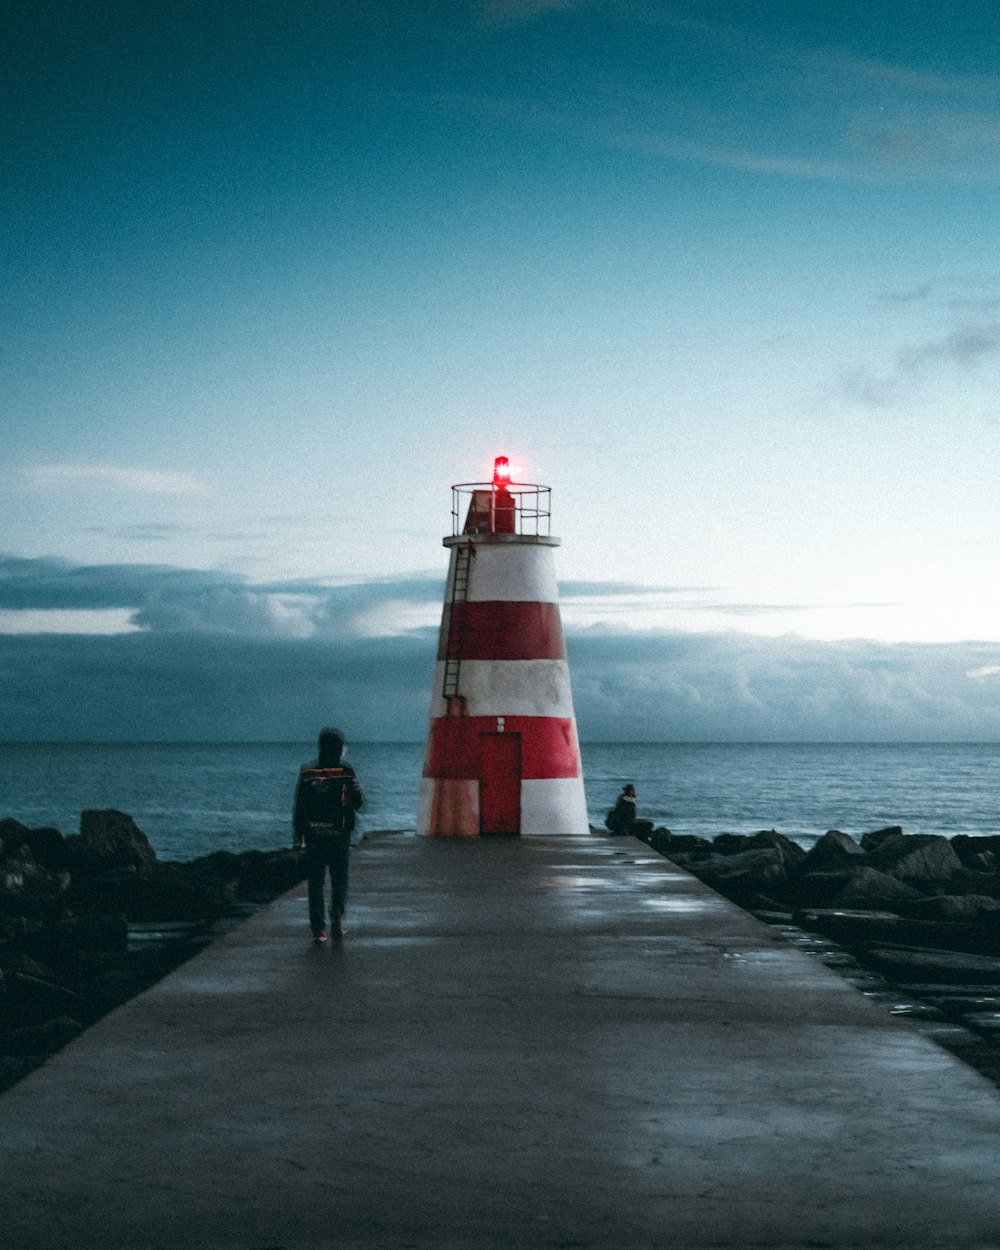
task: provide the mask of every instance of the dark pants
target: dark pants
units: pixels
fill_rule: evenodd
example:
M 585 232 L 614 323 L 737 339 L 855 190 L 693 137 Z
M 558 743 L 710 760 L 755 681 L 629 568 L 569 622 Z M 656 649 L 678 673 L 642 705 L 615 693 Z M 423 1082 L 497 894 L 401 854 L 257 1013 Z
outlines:
M 306 842 L 306 865 L 308 884 L 309 912 L 310 926 L 315 933 L 325 928 L 325 904 L 324 899 L 326 875 L 329 869 L 331 885 L 330 914 L 333 922 L 344 913 L 348 887 L 349 861 L 351 838 L 350 832 L 332 832 L 327 834 L 311 833 Z

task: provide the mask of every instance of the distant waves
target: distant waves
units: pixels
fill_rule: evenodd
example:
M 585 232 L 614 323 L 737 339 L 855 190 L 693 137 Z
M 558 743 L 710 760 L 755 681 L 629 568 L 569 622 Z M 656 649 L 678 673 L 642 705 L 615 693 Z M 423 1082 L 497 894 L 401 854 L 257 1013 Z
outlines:
M 582 751 L 590 820 L 599 826 L 624 783 L 636 783 L 640 814 L 676 832 L 712 837 L 721 832 L 746 833 L 772 827 L 807 846 L 830 827 L 855 835 L 890 824 L 901 824 L 908 833 L 1000 833 L 1000 745 L 655 744 L 584 744 Z M 289 808 L 298 765 L 313 754 L 309 743 L 189 744 L 0 744 L 0 816 L 11 816 L 33 826 L 52 825 L 66 833 L 76 831 L 83 807 L 112 807 L 129 812 L 163 858 L 186 859 L 215 850 L 278 849 L 290 841 Z M 423 744 L 352 744 L 349 754 L 366 791 L 363 829 L 414 828 Z

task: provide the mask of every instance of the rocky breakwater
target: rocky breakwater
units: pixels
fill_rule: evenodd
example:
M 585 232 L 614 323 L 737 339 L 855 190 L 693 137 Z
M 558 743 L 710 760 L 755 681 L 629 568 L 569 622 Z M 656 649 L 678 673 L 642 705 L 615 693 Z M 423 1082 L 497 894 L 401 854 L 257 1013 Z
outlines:
M 791 941 L 812 952 L 894 1013 L 911 1017 L 920 1029 L 1000 1084 L 1000 836 L 944 836 L 905 834 L 898 825 L 869 832 L 857 841 L 836 829 L 826 833 L 807 851 L 772 829 L 751 835 L 722 835 L 711 841 L 655 829 L 647 839 L 652 847 L 726 897 L 782 931 Z
M 78 835 L 64 835 L 56 828 L 30 828 L 10 818 L 0 820 L 0 1089 L 8 1087 L 109 1010 L 138 993 L 200 949 L 218 933 L 301 881 L 304 871 L 289 851 L 232 853 L 220 852 L 187 862 L 159 861 L 151 844 L 129 815 L 115 810 L 83 811 Z

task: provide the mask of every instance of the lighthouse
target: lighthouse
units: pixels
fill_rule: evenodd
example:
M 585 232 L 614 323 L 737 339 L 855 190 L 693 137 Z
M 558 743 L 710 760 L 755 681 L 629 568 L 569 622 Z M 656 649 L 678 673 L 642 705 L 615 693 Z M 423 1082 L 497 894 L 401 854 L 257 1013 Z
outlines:
M 508 459 L 497 457 L 491 482 L 461 483 L 452 487 L 452 533 L 442 540 L 450 554 L 419 805 L 417 833 L 434 836 L 581 834 L 589 831 L 579 748 L 559 607 L 553 553 L 560 540 L 550 535 L 550 487 L 511 481 Z

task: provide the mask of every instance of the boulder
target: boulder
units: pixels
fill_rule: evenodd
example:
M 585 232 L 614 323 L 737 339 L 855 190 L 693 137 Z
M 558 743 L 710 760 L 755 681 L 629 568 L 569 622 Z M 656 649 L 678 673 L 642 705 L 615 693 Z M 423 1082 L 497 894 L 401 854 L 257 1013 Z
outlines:
M 937 835 L 900 835 L 887 838 L 869 853 L 869 861 L 872 866 L 925 891 L 940 892 L 963 867 L 950 842 L 945 837 Z
M 1000 980 L 1000 958 L 939 949 L 906 949 L 874 947 L 865 954 L 864 962 L 889 979 L 905 984 L 935 982 L 967 985 L 995 983 Z
M 656 851 L 665 856 L 671 856 L 673 852 L 674 839 L 670 831 L 664 828 L 655 828 L 646 839 L 649 845 Z
M 958 856 L 966 866 L 992 872 L 1000 861 L 1000 835 L 973 835 L 961 834 L 953 836 L 950 840 L 952 846 Z M 984 855 L 993 865 L 987 869 L 973 861 Z
M 305 865 L 303 859 L 297 859 L 290 849 L 269 852 L 251 851 L 240 853 L 240 880 L 239 893 L 241 898 L 253 901 L 268 901 L 292 888 L 305 878 Z
M 815 872 L 795 875 L 792 881 L 795 902 L 800 906 L 815 907 L 833 907 L 855 874 L 848 870 L 837 871 Z
M 75 876 L 64 897 L 64 906 L 76 915 L 88 915 L 94 913 L 102 913 L 128 915 L 134 909 L 140 890 L 140 878 L 135 867 L 112 867 L 104 870 Z
M 30 955 L 63 972 L 75 972 L 80 968 L 82 954 L 97 952 L 124 954 L 127 949 L 128 931 L 124 916 L 97 912 L 80 916 L 66 916 L 58 923 L 26 936 L 25 942 L 26 950 Z
M 689 865 L 689 870 L 710 886 L 737 902 L 757 894 L 769 894 L 784 883 L 785 871 L 780 852 L 776 848 L 742 851 L 728 855 L 713 855 Z
M 222 916 L 236 898 L 237 879 L 227 881 L 193 870 L 185 863 L 166 862 L 157 865 L 148 879 L 141 881 L 131 904 L 126 913 L 129 919 L 138 921 L 173 920 L 197 920 Z
M 966 857 L 961 855 L 958 856 L 962 861 L 964 869 L 971 870 L 986 874 L 996 874 L 1000 868 L 1000 860 L 995 852 L 991 851 L 974 853 Z
M 750 840 L 748 836 L 729 833 L 725 833 L 716 836 L 712 841 L 713 852 L 722 855 L 732 855 L 739 854 L 747 850 L 747 844 Z
M 704 857 L 713 854 L 713 845 L 710 840 L 694 835 L 671 835 L 669 844 L 670 852 L 670 858 L 674 858 L 678 854 Z M 652 840 L 650 844 L 656 846 Z
M 113 868 L 133 869 L 141 875 L 150 873 L 156 861 L 155 851 L 146 837 L 128 814 L 112 809 L 88 809 L 81 812 L 79 850 L 84 861 L 84 868 L 89 862 L 97 871 Z
M 822 909 L 816 908 L 804 908 L 794 913 L 794 923 L 809 931 L 818 932 L 844 946 L 855 946 L 865 943 L 894 941 L 897 937 L 900 917 L 890 911 L 841 908 Z
M 987 913 L 1000 913 L 1000 900 L 987 896 L 971 894 L 941 895 L 917 897 L 900 907 L 901 914 L 914 919 L 921 919 L 955 921 L 966 921 L 979 919 Z
M 18 1021 L 26 1025 L 36 1025 L 61 1014 L 71 1015 L 75 1018 L 84 1018 L 89 1010 L 86 1001 L 77 994 L 63 986 L 25 973 L 8 971 L 4 978 L 5 997 Z
M 890 875 L 873 868 L 862 866 L 853 872 L 834 895 L 836 906 L 844 908 L 879 909 L 897 910 L 897 905 L 924 898 L 920 891 Z
M 1000 873 L 977 871 L 971 867 L 966 866 L 958 870 L 952 877 L 949 883 L 949 893 L 958 894 L 977 894 L 994 898 L 1000 898 Z
M 860 838 L 860 845 L 867 852 L 875 849 L 883 842 L 889 838 L 903 835 L 903 830 L 901 826 L 896 825 L 883 828 L 866 833 Z
M 800 860 L 797 866 L 799 871 L 805 873 L 838 871 L 847 868 L 852 868 L 865 859 L 865 852 L 850 836 L 838 830 L 831 830 L 826 832 Z
M 30 827 L 10 817 L 0 818 L 0 847 L 3 853 L 12 854 L 26 841 L 31 832 Z
M 764 830 L 746 839 L 746 849 L 772 849 L 777 850 L 786 866 L 798 863 L 805 857 L 806 853 L 802 847 L 774 830 Z
M 49 1020 L 41 1024 L 14 1029 L 0 1036 L 0 1052 L 9 1056 L 47 1055 L 55 1052 L 82 1032 L 83 1026 L 74 1018 L 62 1015 Z
M 63 835 L 59 830 L 51 827 L 30 828 L 23 842 L 30 848 L 34 861 L 53 876 L 57 876 L 68 869 L 68 855 Z

